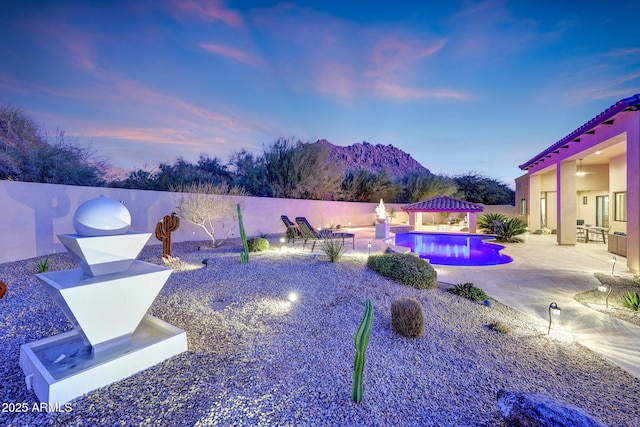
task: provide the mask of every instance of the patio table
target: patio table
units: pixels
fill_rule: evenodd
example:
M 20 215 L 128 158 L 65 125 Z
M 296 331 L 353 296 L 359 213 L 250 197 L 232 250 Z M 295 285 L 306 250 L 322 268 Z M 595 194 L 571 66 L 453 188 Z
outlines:
M 576 229 L 583 230 L 584 230 L 585 234 L 585 243 L 589 243 L 590 238 L 589 237 L 589 233 L 592 232 L 599 233 L 602 235 L 603 239 L 603 244 L 606 244 L 606 234 L 607 228 L 603 227 L 595 226 L 587 226 L 581 225 L 576 227 L 578 228 Z

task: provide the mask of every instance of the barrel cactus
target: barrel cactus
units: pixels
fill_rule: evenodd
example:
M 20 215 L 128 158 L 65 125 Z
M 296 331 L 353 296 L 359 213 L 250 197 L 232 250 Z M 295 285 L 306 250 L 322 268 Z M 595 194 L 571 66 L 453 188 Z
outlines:
M 425 324 L 424 315 L 421 303 L 417 300 L 413 298 L 399 298 L 392 302 L 391 307 L 391 318 L 393 329 L 398 333 L 409 338 L 418 338 L 424 335 L 425 329 Z

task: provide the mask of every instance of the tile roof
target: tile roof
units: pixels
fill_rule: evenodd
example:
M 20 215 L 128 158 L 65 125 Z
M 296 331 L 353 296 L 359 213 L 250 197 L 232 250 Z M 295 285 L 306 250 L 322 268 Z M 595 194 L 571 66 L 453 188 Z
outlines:
M 408 212 L 480 212 L 484 211 L 484 206 L 479 204 L 472 203 L 467 201 L 443 195 L 402 207 L 402 210 Z
M 562 149 L 568 148 L 570 144 L 580 141 L 579 137 L 583 134 L 588 132 L 592 132 L 595 127 L 609 121 L 621 112 L 630 111 L 635 111 L 640 109 L 640 93 L 631 97 L 623 99 L 619 101 L 591 120 L 562 139 L 535 156 L 528 161 L 518 166 L 522 171 L 532 167 L 538 162 L 553 153 L 557 153 Z

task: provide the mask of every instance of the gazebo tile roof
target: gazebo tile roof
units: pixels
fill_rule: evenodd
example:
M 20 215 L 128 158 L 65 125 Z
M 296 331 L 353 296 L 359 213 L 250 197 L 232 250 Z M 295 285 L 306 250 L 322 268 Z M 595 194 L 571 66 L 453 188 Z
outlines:
M 479 204 L 472 203 L 467 201 L 443 195 L 402 207 L 402 210 L 408 212 L 480 212 L 484 211 L 484 206 Z

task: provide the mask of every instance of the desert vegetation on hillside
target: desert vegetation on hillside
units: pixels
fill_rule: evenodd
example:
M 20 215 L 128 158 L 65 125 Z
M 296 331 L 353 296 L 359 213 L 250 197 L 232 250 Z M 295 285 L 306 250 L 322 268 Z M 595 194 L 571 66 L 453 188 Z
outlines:
M 494 204 L 514 204 L 515 194 L 505 183 L 473 172 L 451 177 L 443 174 L 434 174 L 424 167 L 416 168 L 417 161 L 408 162 L 409 155 L 390 146 L 383 147 L 388 155 L 401 155 L 406 169 L 403 176 L 396 169 L 393 176 L 388 169 L 371 170 L 371 160 L 361 152 L 357 157 L 367 160 L 359 166 L 353 157 L 348 164 L 332 157 L 332 145 L 327 142 L 305 142 L 292 138 L 279 138 L 264 147 L 262 153 L 254 154 L 243 149 L 232 154 L 227 162 L 202 153 L 197 162 L 191 162 L 179 156 L 173 163 L 163 162 L 149 168 L 132 170 L 125 179 L 107 180 L 108 164 L 97 157 L 92 150 L 67 139 L 61 130 L 52 139 L 42 132 L 22 110 L 4 105 L 0 110 L 0 179 L 22 181 L 169 191 L 173 189 L 204 183 L 243 188 L 250 196 L 376 202 L 382 197 L 388 202 L 409 203 L 440 195 L 455 196 L 475 203 Z M 370 144 L 361 144 L 360 150 L 381 148 Z

